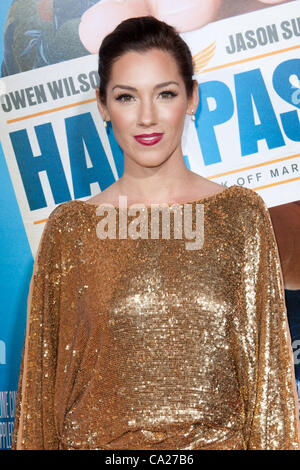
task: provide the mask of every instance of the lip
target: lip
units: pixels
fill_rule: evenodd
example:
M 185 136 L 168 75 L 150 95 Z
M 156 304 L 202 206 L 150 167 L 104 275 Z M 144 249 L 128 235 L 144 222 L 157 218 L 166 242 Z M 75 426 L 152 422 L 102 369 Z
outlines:
M 154 133 L 150 134 L 144 134 L 136 135 L 135 137 L 139 138 L 148 137 L 160 136 L 164 133 Z
M 143 134 L 135 136 L 133 137 L 135 138 L 137 142 L 141 143 L 143 145 L 150 146 L 148 145 L 153 145 L 157 143 L 162 139 L 163 135 L 163 133 L 154 133 L 152 134 Z M 151 140 L 145 139 L 145 137 L 149 138 L 152 137 L 152 139 Z

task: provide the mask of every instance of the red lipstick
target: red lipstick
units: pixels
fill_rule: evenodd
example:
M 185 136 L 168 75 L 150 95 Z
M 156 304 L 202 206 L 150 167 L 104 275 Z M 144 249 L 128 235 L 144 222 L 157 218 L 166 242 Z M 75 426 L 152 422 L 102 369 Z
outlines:
M 153 145 L 157 143 L 162 139 L 163 135 L 163 133 L 154 133 L 150 134 L 143 134 L 134 136 L 137 141 L 143 145 Z

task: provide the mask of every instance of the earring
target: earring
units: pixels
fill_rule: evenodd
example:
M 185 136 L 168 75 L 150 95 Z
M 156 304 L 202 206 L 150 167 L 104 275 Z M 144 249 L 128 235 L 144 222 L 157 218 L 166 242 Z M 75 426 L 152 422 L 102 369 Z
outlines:
M 191 116 L 191 120 L 194 121 L 195 121 L 195 115 L 193 114 Z M 193 108 L 191 111 L 193 113 L 194 112 Z
M 107 128 L 107 122 L 105 119 L 103 122 L 105 128 Z

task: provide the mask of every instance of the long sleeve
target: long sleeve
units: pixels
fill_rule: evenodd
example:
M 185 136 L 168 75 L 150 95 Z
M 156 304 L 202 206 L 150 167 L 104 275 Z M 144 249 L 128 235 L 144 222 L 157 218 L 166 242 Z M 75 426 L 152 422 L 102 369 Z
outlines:
M 300 449 L 299 435 L 298 404 L 293 363 L 293 357 L 285 303 L 282 273 L 276 240 L 268 209 L 262 198 L 254 192 L 252 203 L 243 214 L 243 227 L 242 234 L 244 242 L 244 249 L 241 290 L 239 294 L 239 311 L 235 329 L 237 348 L 237 366 L 244 406 L 244 440 L 246 449 L 269 450 L 292 450 Z
M 58 449 L 58 439 L 54 414 L 53 400 L 55 384 L 57 343 L 58 341 L 60 281 L 60 255 L 61 248 L 60 231 L 57 227 L 57 220 L 56 215 L 59 208 L 55 208 L 50 215 L 44 229 L 35 259 L 33 272 L 31 280 L 27 304 L 27 320 L 25 340 L 22 355 L 17 397 L 16 413 L 14 427 L 12 449 L 16 450 L 37 449 Z

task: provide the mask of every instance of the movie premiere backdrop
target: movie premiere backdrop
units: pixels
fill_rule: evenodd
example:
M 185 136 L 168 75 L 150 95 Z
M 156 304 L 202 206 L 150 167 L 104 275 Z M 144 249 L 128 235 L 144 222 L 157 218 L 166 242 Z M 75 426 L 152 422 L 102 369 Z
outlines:
M 48 216 L 57 205 L 72 199 L 87 199 L 108 187 L 123 174 L 123 154 L 115 138 L 110 123 L 106 131 L 96 106 L 95 89 L 99 86 L 97 71 L 97 51 L 104 36 L 125 18 L 150 14 L 175 26 L 192 50 L 195 66 L 195 77 L 199 84 L 200 101 L 194 122 L 187 116 L 182 143 L 185 162 L 188 168 L 214 181 L 229 186 L 237 184 L 253 189 L 261 195 L 270 211 L 281 258 L 298 393 L 300 378 L 300 127 L 299 119 L 300 91 L 300 1 L 245 0 L 239 3 L 232 0 L 124 0 L 1 0 L 0 11 L 1 55 L 0 104 L 0 172 L 1 188 L 0 201 L 1 309 L 0 332 L 0 448 L 7 449 L 11 447 L 18 377 L 26 325 L 27 299 L 35 254 Z

